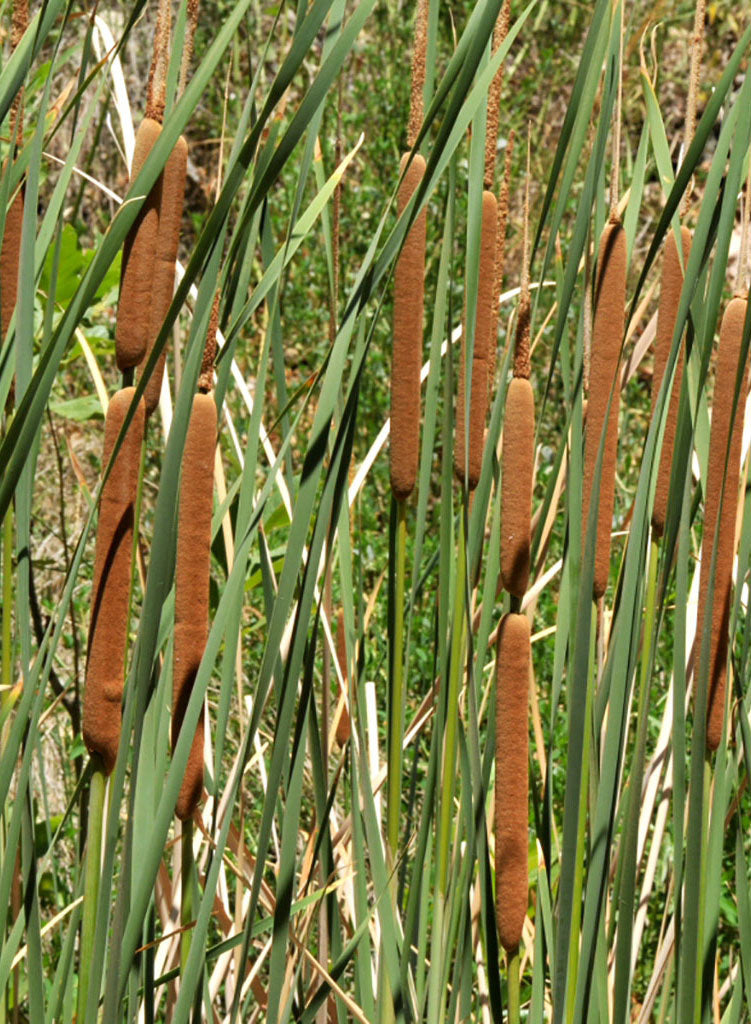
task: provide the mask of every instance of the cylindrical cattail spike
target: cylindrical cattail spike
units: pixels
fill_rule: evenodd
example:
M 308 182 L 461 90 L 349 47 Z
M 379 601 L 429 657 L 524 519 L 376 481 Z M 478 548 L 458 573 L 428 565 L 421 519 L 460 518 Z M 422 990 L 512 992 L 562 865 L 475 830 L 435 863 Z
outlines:
M 209 623 L 209 592 L 213 473 L 217 431 L 217 412 L 213 394 L 195 394 L 184 451 L 179 503 L 175 585 L 175 610 L 172 741 L 174 751 L 208 637 Z M 202 715 L 198 721 L 176 807 L 176 814 L 181 820 L 190 819 L 200 800 L 203 788 L 204 723 Z
M 135 508 L 141 451 L 145 422 L 144 404 L 141 400 L 135 412 L 102 490 L 96 542 L 88 657 L 83 705 L 83 735 L 88 751 L 100 755 L 106 775 L 114 768 L 119 745 L 130 590 Z M 111 399 L 107 411 L 102 461 L 103 469 L 109 462 L 136 390 L 130 386 L 119 391 Z
M 603 232 L 600 244 L 591 353 L 584 458 L 583 519 L 587 524 L 599 448 L 603 429 L 606 433 L 600 481 L 596 536 L 593 594 L 597 600 L 604 594 L 608 582 L 618 434 L 619 394 L 617 375 L 625 321 L 625 300 L 627 265 L 626 233 L 620 223 L 610 222 Z M 613 387 L 615 391 L 607 424 L 605 420 L 608 403 Z
M 153 267 L 150 324 L 147 358 L 163 325 L 172 300 L 174 289 L 175 267 L 179 243 L 187 169 L 187 144 L 184 137 L 180 136 L 165 165 L 157 186 L 159 198 L 155 255 Z M 151 414 L 158 405 L 166 356 L 166 345 L 144 390 L 147 416 Z
M 479 481 L 482 465 L 488 394 L 488 369 L 495 290 L 496 235 L 497 227 L 497 200 L 492 192 L 482 191 L 482 220 L 474 344 L 471 371 L 471 389 L 469 415 L 469 452 L 466 451 L 465 422 L 466 387 L 465 379 L 466 347 L 465 330 L 463 332 L 458 376 L 454 470 L 457 478 L 471 490 L 475 489 Z
M 670 231 L 666 240 L 662 271 L 656 335 L 652 392 L 652 416 L 654 416 L 657 397 L 662 383 L 671 347 L 683 282 L 683 271 L 674 234 Z M 672 392 L 670 396 L 657 477 L 652 517 L 652 527 L 656 537 L 662 536 L 665 526 L 672 460 L 677 423 L 683 367 L 683 350 L 682 345 L 678 354 Z M 684 267 L 687 263 L 690 252 L 692 236 L 688 228 L 682 226 L 681 233 Z
M 397 500 L 404 500 L 410 496 L 416 482 L 419 456 L 421 394 L 420 379 L 422 355 L 426 213 L 424 208 L 411 226 L 396 264 L 394 282 L 393 347 L 391 382 L 390 475 L 392 490 Z M 424 176 L 426 165 L 422 157 L 416 153 L 399 187 L 397 206 L 400 216 Z M 401 162 L 402 173 L 409 158 L 406 153 Z
M 509 613 L 502 618 L 498 631 L 496 659 L 495 820 L 496 912 L 500 942 L 506 951 L 514 951 L 519 945 L 528 903 L 528 701 L 531 664 L 529 621 L 524 614 Z
M 531 536 L 530 530 L 534 467 L 534 443 L 535 423 L 534 394 L 529 379 L 514 377 L 509 384 L 506 400 L 502 454 L 501 572 L 505 589 L 515 597 L 523 597 L 529 581 Z
M 7 210 L 0 251 L 0 314 L 3 340 L 7 333 L 17 301 L 21 240 L 24 209 L 24 200 L 22 187 L 16 194 Z
M 122 256 L 121 277 L 116 329 L 116 354 L 118 369 L 123 370 L 139 365 L 145 354 L 150 335 L 152 308 L 152 294 L 160 199 L 160 177 L 144 201 L 139 213 L 126 238 Z M 161 132 L 161 123 L 145 117 L 138 128 L 130 180 L 135 180 Z
M 706 613 L 711 615 L 706 747 L 711 751 L 717 749 L 721 740 L 725 703 L 733 564 L 744 411 L 748 377 L 745 371 L 735 419 L 731 419 L 747 303 L 745 299 L 735 297 L 728 305 L 722 320 L 717 358 L 710 441 L 701 561 L 697 636 L 702 639 Z M 713 605 L 709 610 L 706 605 L 715 534 L 718 528 L 719 532 L 714 577 Z

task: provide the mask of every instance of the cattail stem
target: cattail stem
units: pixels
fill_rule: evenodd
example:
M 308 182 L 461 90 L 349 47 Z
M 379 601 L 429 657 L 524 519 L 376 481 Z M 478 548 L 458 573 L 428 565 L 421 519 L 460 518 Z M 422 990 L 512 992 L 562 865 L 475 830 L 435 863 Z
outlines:
M 387 838 L 391 856 L 395 861 L 398 848 L 401 800 L 402 749 L 404 712 L 404 618 L 406 574 L 406 501 L 397 501 L 396 506 L 396 540 L 394 606 L 394 631 L 391 662 L 392 674 L 389 705 L 388 771 Z
M 466 525 L 464 508 L 459 517 L 459 531 L 457 553 L 457 567 L 454 596 L 451 652 L 449 666 L 440 791 L 437 796 L 438 804 L 436 872 L 436 884 L 432 940 L 431 963 L 436 964 L 441 961 L 444 938 L 444 915 L 447 899 L 451 830 L 453 819 L 453 809 L 459 692 L 463 671 L 466 634 L 465 598 L 467 583 Z M 445 993 L 441 987 L 439 970 L 431 970 L 430 976 L 427 1020 L 442 1020 Z
M 193 823 L 191 818 L 181 822 L 181 929 L 181 973 L 185 973 L 191 946 L 192 932 L 192 925 L 194 918 L 194 870 L 195 866 L 193 852 Z
M 103 830 L 106 783 L 106 776 L 101 759 L 95 754 L 92 759 L 94 768 L 90 782 L 89 809 L 82 923 L 79 962 L 77 1001 L 77 1021 L 86 1021 L 96 927 L 101 867 L 101 850 Z
M 598 622 L 597 603 L 593 601 L 591 611 L 590 645 L 582 743 L 581 770 L 578 799 L 578 816 L 571 921 L 569 937 L 567 975 L 568 981 L 566 989 L 566 1020 L 573 1020 L 576 991 L 575 981 L 577 977 L 579 962 L 582 900 L 585 858 L 587 850 L 587 838 L 586 831 L 589 784 L 592 709 L 595 677 L 597 626 Z M 569 708 L 569 719 L 572 712 Z
M 653 539 L 648 554 L 646 607 L 643 627 L 637 713 L 637 725 L 636 742 L 628 785 L 627 822 L 618 859 L 620 880 L 618 895 L 618 932 L 616 948 L 615 993 L 616 1021 L 626 1024 L 628 1016 L 632 950 L 633 920 L 638 848 L 639 818 L 642 807 L 642 788 L 649 720 L 649 695 L 656 608 L 657 574 L 659 559 L 659 542 Z
M 507 954 L 507 980 L 508 1024 L 520 1024 L 520 969 L 521 965 L 519 947 Z
M 2 592 L 3 596 L 2 611 L 2 695 L 0 699 L 0 708 L 4 709 L 12 699 L 11 691 L 12 679 L 12 615 L 13 593 L 13 517 L 12 504 L 8 507 L 3 526 L 3 569 Z M 4 744 L 0 741 L 0 751 Z

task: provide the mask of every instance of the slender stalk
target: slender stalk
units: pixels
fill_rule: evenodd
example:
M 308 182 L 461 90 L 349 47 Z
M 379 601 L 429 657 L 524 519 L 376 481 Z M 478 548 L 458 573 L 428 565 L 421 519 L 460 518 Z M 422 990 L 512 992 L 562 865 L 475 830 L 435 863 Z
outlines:
M 88 831 L 86 854 L 84 895 L 80 953 L 79 978 L 77 998 L 77 1020 L 83 1022 L 86 1018 L 89 987 L 91 978 L 90 971 L 95 937 L 101 866 L 101 851 L 105 797 L 107 780 L 99 756 L 93 754 L 94 768 L 90 784 Z
M 181 831 L 181 926 L 183 930 L 181 934 L 181 972 L 185 973 L 191 946 L 192 930 L 189 926 L 194 918 L 194 894 L 193 877 L 194 869 L 193 846 L 193 821 L 189 819 L 182 822 Z
M 465 515 L 460 515 L 456 581 L 455 588 L 451 653 L 450 657 L 443 754 L 442 787 L 439 798 L 440 814 L 438 823 L 436 893 L 432 946 L 428 1020 L 442 1021 L 445 1013 L 445 1002 L 441 988 L 443 965 L 441 954 L 443 943 L 443 925 L 447 892 L 451 829 L 453 821 L 453 799 L 457 738 L 457 712 L 465 649 L 465 594 L 467 579 L 465 523 Z
M 619 936 L 616 951 L 615 1004 L 617 1014 L 623 1018 L 627 1012 L 632 958 L 631 946 L 632 942 L 634 896 L 638 871 L 638 826 L 641 807 L 641 796 L 648 725 L 648 699 L 653 635 L 656 606 L 657 572 L 659 557 L 659 541 L 654 537 L 649 550 L 647 575 L 648 579 L 642 642 L 637 715 L 637 734 L 629 785 L 630 790 L 619 900 Z
M 390 690 L 388 747 L 388 790 L 386 815 L 387 849 L 393 869 L 396 859 L 399 841 L 401 794 L 402 752 L 405 698 L 404 689 L 404 618 L 406 571 L 406 499 L 396 499 L 397 512 L 395 558 L 394 627 L 392 654 L 392 682 Z M 390 1024 L 394 1019 L 393 1005 L 383 951 L 380 958 L 380 977 L 379 990 L 385 995 L 381 1002 L 380 1024 Z M 398 879 L 397 872 L 393 871 L 390 885 L 392 906 L 396 908 Z
M 13 526 L 12 507 L 9 507 L 3 526 L 3 568 L 2 597 L 2 707 L 11 699 L 12 669 L 11 635 L 12 621 L 12 608 L 13 566 L 12 562 L 13 546 Z
M 508 965 L 508 987 L 507 991 L 508 1007 L 508 1024 L 520 1024 L 520 955 L 518 947 L 513 953 L 509 953 L 507 957 Z
M 406 501 L 400 499 L 397 503 L 395 600 L 394 605 L 394 626 L 391 698 L 389 712 L 387 833 L 390 855 L 395 858 L 399 840 L 404 699 L 404 603 L 406 548 Z
M 585 724 L 582 755 L 582 770 L 579 800 L 579 816 L 577 837 L 576 858 L 569 953 L 569 961 L 567 974 L 566 1021 L 573 1022 L 576 994 L 576 982 L 579 960 L 580 914 L 583 886 L 585 848 L 586 844 L 587 798 L 589 786 L 589 770 L 592 704 L 594 685 L 596 644 L 597 640 L 597 610 L 598 604 L 595 600 L 592 605 L 592 625 L 585 714 Z

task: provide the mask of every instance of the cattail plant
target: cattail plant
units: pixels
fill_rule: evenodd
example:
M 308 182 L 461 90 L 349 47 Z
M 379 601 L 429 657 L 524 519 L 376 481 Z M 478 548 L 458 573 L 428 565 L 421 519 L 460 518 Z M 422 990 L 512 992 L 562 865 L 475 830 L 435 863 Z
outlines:
M 156 256 L 159 234 L 159 221 L 163 175 L 160 175 L 144 201 L 128 234 L 123 248 L 120 289 L 115 337 L 117 365 L 121 371 L 131 370 L 142 362 L 148 348 L 152 322 Z M 138 176 L 161 133 L 164 114 L 169 35 L 169 0 L 160 0 L 148 86 L 146 114 L 138 128 L 130 177 L 131 182 Z M 167 197 L 169 209 L 175 204 Z
M 400 795 L 401 791 L 401 725 L 403 713 L 404 599 L 406 543 L 406 502 L 415 486 L 419 457 L 421 395 L 420 380 L 422 353 L 426 212 L 424 208 L 409 229 L 395 268 L 394 284 L 393 347 L 391 378 L 390 470 L 391 487 L 397 506 L 395 631 L 392 655 L 393 674 L 390 711 L 387 831 L 392 854 L 398 844 Z M 411 150 L 415 146 L 422 122 L 427 38 L 428 0 L 418 0 L 412 63 L 411 99 L 407 141 Z M 404 176 L 399 187 L 398 209 L 401 214 L 423 178 L 426 165 L 421 155 L 404 153 L 401 162 L 401 172 Z
M 681 226 L 681 254 L 674 232 L 670 231 L 665 242 L 661 276 L 652 391 L 652 417 L 664 375 L 671 347 L 683 282 L 683 274 L 690 254 L 692 234 L 685 224 Z M 657 539 L 664 533 L 684 362 L 684 354 L 682 345 L 678 354 L 672 389 L 669 402 L 657 475 L 652 516 L 652 530 Z M 695 131 L 696 103 L 703 37 L 705 0 L 696 1 L 688 97 L 686 107 L 684 152 L 688 153 Z M 682 205 L 682 217 L 686 216 L 690 202 L 689 190 Z
M 127 642 L 136 497 L 145 418 L 143 402 L 139 401 L 102 490 L 96 541 L 88 656 L 83 707 L 83 736 L 89 752 L 99 756 L 106 775 L 114 768 L 119 745 L 126 648 Z M 136 390 L 129 386 L 117 392 L 109 402 L 106 416 L 102 466 L 107 467 Z
M 391 382 L 390 476 L 392 491 L 398 502 L 403 502 L 410 496 L 416 481 L 419 456 L 422 351 L 426 228 L 426 209 L 422 209 L 408 232 L 396 264 L 394 277 L 393 343 Z M 410 150 L 414 147 L 422 124 L 427 28 L 427 0 L 419 0 L 413 52 L 411 102 L 407 143 Z M 399 216 L 403 212 L 423 178 L 426 166 L 424 158 L 418 153 L 411 158 L 407 151 L 401 158 L 400 169 L 401 180 L 397 201 Z
M 154 258 L 150 322 L 146 358 L 149 356 L 167 315 L 173 297 L 176 261 L 178 252 L 187 172 L 188 147 L 185 137 L 181 135 L 170 154 L 155 187 L 157 195 L 157 228 Z M 188 5 L 188 21 L 181 64 L 179 92 L 184 91 L 190 62 L 198 14 L 198 0 L 192 0 Z M 166 357 L 166 346 L 160 355 L 144 390 L 147 417 L 158 407 Z M 169 38 L 169 18 L 161 31 L 162 38 Z
M 533 487 L 535 416 L 533 390 L 530 381 L 530 303 L 528 257 L 529 185 L 529 151 L 528 147 L 526 191 L 524 209 L 524 235 L 521 297 L 518 316 L 512 380 L 509 384 L 506 399 L 502 453 L 501 523 L 501 569 L 503 585 L 514 598 L 521 600 L 527 588 L 530 568 L 531 522 L 531 504 Z
M 499 265 L 499 228 L 501 218 L 493 184 L 500 113 L 500 94 L 503 77 L 503 64 L 494 78 L 489 92 L 486 123 L 485 155 L 478 281 L 469 407 L 467 411 L 466 381 L 467 365 L 466 330 L 466 304 L 458 373 L 454 467 L 457 478 L 471 493 L 477 486 L 481 473 L 491 365 L 494 371 L 498 316 L 497 295 L 503 270 Z M 508 0 L 504 4 L 495 29 L 494 48 L 501 46 L 509 30 L 510 8 Z
M 620 221 L 611 217 L 601 236 L 595 294 L 595 308 L 590 360 L 589 385 L 584 451 L 583 522 L 587 522 L 601 437 L 605 430 L 605 444 L 601 470 L 597 516 L 593 594 L 597 600 L 605 593 L 609 572 L 611 531 L 614 501 L 618 429 L 619 394 L 617 377 L 625 318 L 625 299 L 627 264 L 626 236 Z M 608 403 L 614 387 L 615 391 L 608 414 Z
M 713 751 L 719 746 L 724 720 L 732 581 L 744 406 L 747 389 L 747 373 L 744 369 L 738 404 L 734 415 L 733 406 L 747 306 L 747 299 L 736 296 L 727 306 L 722 320 L 716 366 L 702 545 L 699 601 L 696 636 L 703 639 L 706 616 L 711 616 L 706 741 L 708 750 Z M 713 575 L 714 589 L 711 608 L 707 603 L 715 535 L 717 535 L 717 549 Z

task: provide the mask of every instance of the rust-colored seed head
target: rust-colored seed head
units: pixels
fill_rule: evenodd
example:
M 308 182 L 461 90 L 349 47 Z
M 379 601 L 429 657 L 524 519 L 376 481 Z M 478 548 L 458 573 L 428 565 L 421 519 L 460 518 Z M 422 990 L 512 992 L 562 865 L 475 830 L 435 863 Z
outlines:
M 533 390 L 529 379 L 514 377 L 509 384 L 506 401 L 502 454 L 502 476 L 501 569 L 504 588 L 513 596 L 522 598 L 527 588 L 530 568 L 530 545 L 531 503 L 533 487 L 535 415 Z
M 734 422 L 731 418 L 747 303 L 745 299 L 734 298 L 728 305 L 722 320 L 717 358 L 710 441 L 701 561 L 697 636 L 702 639 L 706 613 L 711 615 L 707 721 L 707 749 L 716 751 L 721 739 L 725 704 L 732 577 L 743 426 L 743 415 L 747 386 L 746 370 Z M 714 580 L 713 603 L 711 609 L 706 608 L 715 532 L 719 531 Z M 725 474 L 726 453 L 728 458 L 727 469 Z
M 343 678 L 346 684 L 348 677 L 346 642 L 344 619 L 344 610 L 340 609 L 337 617 L 336 648 L 337 660 Z M 336 742 L 343 747 L 348 742 L 351 732 L 350 716 L 346 704 L 342 708 L 342 712 L 336 727 Z
M 179 243 L 187 169 L 187 144 L 184 137 L 180 136 L 166 163 L 156 187 L 159 199 L 155 253 L 152 275 L 152 291 L 147 358 L 163 325 L 172 300 L 174 289 L 175 267 Z M 144 390 L 147 416 L 157 407 L 161 390 L 166 354 L 166 345 Z
M 23 190 L 19 189 L 6 212 L 4 231 L 0 251 L 0 315 L 3 340 L 7 333 L 17 301 L 22 226 L 24 210 Z
M 495 827 L 496 911 L 500 942 L 506 951 L 515 951 L 520 943 L 528 902 L 528 699 L 531 666 L 529 621 L 525 615 L 510 613 L 503 617 L 499 626 L 496 651 Z
M 213 494 L 213 473 L 217 431 L 217 412 L 213 394 L 195 394 L 184 451 L 179 504 L 175 588 L 175 610 L 172 741 L 174 751 L 205 647 L 209 629 L 209 596 L 211 525 Z M 176 807 L 176 814 L 182 820 L 190 818 L 198 805 L 203 789 L 204 724 L 202 715 L 198 721 Z
M 619 393 L 617 375 L 625 322 L 625 300 L 627 265 L 626 233 L 620 224 L 611 222 L 604 229 L 600 244 L 590 364 L 589 389 L 584 449 L 583 522 L 587 524 L 600 440 L 605 429 L 606 435 L 600 482 L 595 555 L 593 594 L 597 600 L 604 594 L 608 582 L 618 434 Z M 616 387 L 607 424 L 605 419 L 610 393 Z
M 673 338 L 683 281 L 683 271 L 674 234 L 671 229 L 666 240 L 662 271 L 656 335 L 652 395 L 652 416 L 654 416 L 657 397 L 662 383 Z M 660 537 L 664 533 L 673 453 L 677 423 L 683 367 L 683 349 L 681 345 L 678 356 L 672 391 L 670 396 L 657 477 L 652 518 L 652 525 L 655 536 Z M 692 236 L 688 228 L 682 226 L 681 233 L 684 267 L 687 263 L 690 252 Z
M 150 335 L 154 270 L 160 200 L 161 175 L 141 206 L 140 211 L 125 240 L 122 258 L 120 290 L 116 328 L 116 354 L 118 369 L 123 370 L 139 365 L 145 355 Z M 130 180 L 135 181 L 161 131 L 161 124 L 148 117 L 141 122 L 137 134 Z
M 88 658 L 83 706 L 83 736 L 88 750 L 101 756 L 105 773 L 109 774 L 114 767 L 119 746 L 130 589 L 135 507 L 141 450 L 145 423 L 144 404 L 140 401 L 102 490 L 96 541 Z M 131 387 L 118 391 L 110 401 L 106 415 L 102 467 L 107 467 L 136 390 Z
M 390 475 L 392 490 L 397 500 L 405 500 L 411 494 L 416 481 L 419 457 L 421 395 L 420 380 L 422 354 L 426 212 L 424 208 L 410 228 L 395 268 L 394 291 L 392 371 L 391 378 Z M 426 165 L 422 157 L 416 153 L 400 186 L 397 206 L 400 215 L 424 176 Z M 401 162 L 402 173 L 409 157 L 406 153 Z
M 494 193 L 485 190 L 482 197 L 482 222 L 474 345 L 471 371 L 472 375 L 469 416 L 469 444 L 468 461 L 466 453 L 465 420 L 466 391 L 465 374 L 466 350 L 466 329 L 462 333 L 462 342 L 458 376 L 454 470 L 458 480 L 465 483 L 465 467 L 467 474 L 466 485 L 470 491 L 476 488 L 480 477 L 484 447 L 484 437 L 488 398 L 488 376 L 490 348 L 496 343 L 490 336 L 494 320 L 497 211 L 497 203 Z

